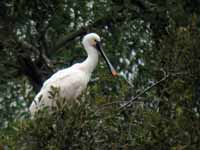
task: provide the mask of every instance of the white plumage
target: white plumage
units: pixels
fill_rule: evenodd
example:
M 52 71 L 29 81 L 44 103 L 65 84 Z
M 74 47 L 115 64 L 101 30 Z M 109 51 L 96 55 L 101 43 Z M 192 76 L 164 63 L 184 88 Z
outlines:
M 100 39 L 98 35 L 94 33 L 91 33 L 84 36 L 82 43 L 88 55 L 87 59 L 84 62 L 75 64 L 70 67 L 66 69 L 61 70 L 52 75 L 49 79 L 45 81 L 40 91 L 36 96 L 30 107 L 30 111 L 33 116 L 37 110 L 47 106 L 54 106 L 56 102 L 51 99 L 49 99 L 49 91 L 51 90 L 51 86 L 60 88 L 59 95 L 64 98 L 65 98 L 66 101 L 76 99 L 86 88 L 90 78 L 91 74 L 95 68 L 98 62 L 98 50 L 102 54 L 105 59 L 108 66 L 109 66 L 110 70 L 115 77 L 116 73 L 114 69 L 105 55 L 105 54 L 99 45 Z

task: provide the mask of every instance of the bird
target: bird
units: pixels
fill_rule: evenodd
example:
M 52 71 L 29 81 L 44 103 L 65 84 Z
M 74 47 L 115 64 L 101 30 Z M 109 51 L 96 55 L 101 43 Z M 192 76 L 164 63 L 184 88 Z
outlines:
M 76 100 L 82 93 L 86 88 L 89 81 L 92 73 L 96 67 L 98 63 L 99 58 L 99 54 L 101 54 L 105 61 L 112 75 L 113 76 L 117 76 L 117 73 L 115 69 L 109 60 L 102 48 L 101 41 L 101 39 L 99 35 L 95 33 L 89 33 L 84 36 L 82 40 L 82 44 L 87 53 L 87 58 L 81 63 L 77 63 L 68 68 L 60 70 L 55 73 L 48 79 L 43 83 L 42 87 L 39 92 L 35 97 L 29 108 L 31 115 L 34 116 L 37 111 L 40 110 L 45 107 L 50 107 L 55 106 L 56 102 L 49 98 L 51 89 L 51 87 L 58 87 L 59 89 L 59 93 L 60 97 L 64 98 L 65 101 Z

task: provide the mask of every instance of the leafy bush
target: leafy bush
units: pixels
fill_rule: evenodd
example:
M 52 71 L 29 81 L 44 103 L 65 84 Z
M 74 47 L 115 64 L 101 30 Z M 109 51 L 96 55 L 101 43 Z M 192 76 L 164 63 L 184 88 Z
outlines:
M 134 105 L 123 110 L 120 110 L 118 106 L 112 106 L 107 107 L 104 105 L 97 105 L 93 99 L 87 95 L 83 95 L 79 102 L 75 102 L 64 106 L 59 103 L 61 98 L 59 97 L 53 97 L 57 102 L 57 106 L 52 108 L 51 107 L 51 112 L 47 107 L 37 113 L 34 118 L 15 122 L 1 132 L 1 144 L 10 149 L 30 150 L 31 149 L 36 150 L 40 149 L 49 150 L 72 149 L 70 150 L 77 149 L 83 150 L 94 149 L 98 150 L 107 149 L 120 149 L 124 150 L 129 149 L 153 149 L 151 150 L 160 149 L 192 149 L 196 150 L 199 146 L 199 122 L 194 120 L 199 118 L 197 117 L 195 112 L 189 111 L 178 106 L 175 110 L 175 113 L 171 106 L 167 112 L 171 112 L 172 117 L 167 117 L 165 113 L 154 108 L 147 107 L 141 102 Z

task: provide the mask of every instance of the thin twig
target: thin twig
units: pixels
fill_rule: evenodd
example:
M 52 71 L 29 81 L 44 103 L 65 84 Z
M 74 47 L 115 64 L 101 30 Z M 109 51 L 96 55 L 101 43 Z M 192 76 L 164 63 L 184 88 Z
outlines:
M 128 106 L 132 104 L 133 102 L 134 101 L 144 94 L 148 91 L 162 82 L 166 80 L 169 76 L 170 75 L 166 75 L 165 71 L 164 73 L 164 77 L 160 80 L 152 85 L 143 90 L 142 92 L 137 95 L 132 99 L 125 104 L 126 105 L 121 106 L 119 110 L 121 110 Z
M 122 75 L 118 75 L 121 77 L 126 81 L 131 88 L 133 88 L 134 87 L 132 83 L 124 76 Z
M 22 40 L 17 40 L 19 39 L 15 38 L 16 40 L 23 48 L 31 50 L 35 53 L 37 54 L 41 53 L 39 51 L 39 49 L 38 49 L 34 46 L 26 41 Z
M 101 108 L 99 109 L 103 109 L 109 106 L 111 106 L 117 104 L 121 104 L 129 102 L 130 101 L 116 101 L 112 102 L 101 105 Z

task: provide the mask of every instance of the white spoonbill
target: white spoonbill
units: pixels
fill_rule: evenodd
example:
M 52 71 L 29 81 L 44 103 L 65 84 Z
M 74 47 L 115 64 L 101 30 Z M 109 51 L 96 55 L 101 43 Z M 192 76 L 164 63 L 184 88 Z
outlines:
M 64 69 L 61 70 L 52 75 L 49 79 L 45 81 L 40 91 L 36 96 L 29 109 L 30 109 L 31 114 L 34 115 L 36 111 L 37 111 L 42 108 L 48 106 L 48 107 L 55 106 L 55 102 L 51 99 L 49 99 L 49 91 L 51 90 L 51 86 L 55 87 L 59 87 L 60 90 L 59 93 L 61 97 L 65 98 L 66 102 L 68 100 L 74 100 L 81 94 L 84 89 L 86 89 L 88 83 L 90 79 L 91 74 L 95 68 L 98 62 L 98 56 L 99 52 L 103 57 L 113 76 L 117 76 L 117 73 L 102 49 L 100 43 L 100 37 L 95 33 L 90 33 L 86 35 L 85 35 L 82 41 L 82 43 L 86 51 L 88 56 L 86 60 L 81 63 L 77 63 L 68 68 Z

